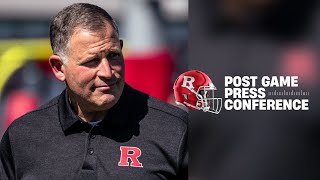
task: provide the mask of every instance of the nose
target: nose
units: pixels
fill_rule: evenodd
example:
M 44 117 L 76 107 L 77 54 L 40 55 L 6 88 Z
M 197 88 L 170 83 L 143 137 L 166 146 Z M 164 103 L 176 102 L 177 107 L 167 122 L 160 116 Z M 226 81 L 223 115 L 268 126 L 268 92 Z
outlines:
M 102 59 L 100 64 L 99 67 L 97 74 L 97 76 L 102 77 L 109 79 L 112 77 L 112 66 L 111 68 L 110 64 L 106 58 L 105 58 L 103 59 Z

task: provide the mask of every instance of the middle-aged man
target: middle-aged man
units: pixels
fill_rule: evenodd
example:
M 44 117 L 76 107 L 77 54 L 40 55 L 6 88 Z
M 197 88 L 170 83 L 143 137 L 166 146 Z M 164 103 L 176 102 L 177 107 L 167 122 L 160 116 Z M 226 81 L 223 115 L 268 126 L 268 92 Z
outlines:
M 2 138 L 0 153 L 1 160 L 0 167 L 0 179 L 140 179 L 187 179 L 187 113 L 179 109 L 133 89 L 128 85 L 124 83 L 124 60 L 122 54 L 123 43 L 119 38 L 118 29 L 112 17 L 104 10 L 94 5 L 82 3 L 69 5 L 52 18 L 50 30 L 51 45 L 54 53 L 49 59 L 54 75 L 60 80 L 65 82 L 67 86 L 66 90 L 48 103 L 14 121 L 7 130 Z

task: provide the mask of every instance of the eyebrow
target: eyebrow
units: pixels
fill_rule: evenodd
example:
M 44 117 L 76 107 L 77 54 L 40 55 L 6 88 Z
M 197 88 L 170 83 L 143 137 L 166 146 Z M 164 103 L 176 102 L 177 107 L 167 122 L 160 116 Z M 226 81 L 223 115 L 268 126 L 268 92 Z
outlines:
M 109 51 L 114 51 L 121 52 L 121 48 L 117 47 L 111 47 L 105 50 Z M 105 52 L 106 52 L 107 51 L 105 51 Z
M 107 48 L 103 51 L 99 51 L 101 50 L 97 51 L 91 50 L 87 51 L 87 52 L 84 57 L 82 61 L 81 59 L 80 62 L 84 62 L 90 60 L 88 59 L 93 59 L 97 57 L 100 57 L 102 52 L 105 52 L 106 54 L 106 55 L 110 52 L 122 53 L 121 52 L 121 48 L 120 48 L 116 46 L 112 46 L 112 47 Z
M 103 50 L 101 49 L 105 49 L 103 51 L 107 53 L 109 51 L 121 51 L 121 47 L 118 46 L 118 43 L 113 43 L 110 45 L 100 43 L 102 44 L 95 47 L 90 48 L 92 49 L 87 50 L 87 54 L 96 54 L 101 52 Z

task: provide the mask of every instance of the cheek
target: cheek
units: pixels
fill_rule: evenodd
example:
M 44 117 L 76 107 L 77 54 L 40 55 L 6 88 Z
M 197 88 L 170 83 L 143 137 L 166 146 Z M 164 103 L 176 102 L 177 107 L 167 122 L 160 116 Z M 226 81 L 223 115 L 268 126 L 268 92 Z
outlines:
M 116 76 L 120 76 L 117 78 L 123 78 L 124 76 L 124 72 L 123 68 L 118 68 L 120 69 L 115 69 L 116 73 Z
M 124 78 L 124 63 L 122 64 L 120 66 L 120 64 L 116 66 L 113 67 L 114 71 L 115 69 L 116 75 L 117 76 L 121 76 L 117 78 L 121 78 L 120 77 Z
M 90 87 L 92 84 L 92 82 L 94 78 L 95 73 L 87 69 L 83 68 L 78 68 L 71 72 L 70 71 L 69 77 L 68 79 L 69 83 L 75 84 L 76 86 L 85 87 L 89 85 Z

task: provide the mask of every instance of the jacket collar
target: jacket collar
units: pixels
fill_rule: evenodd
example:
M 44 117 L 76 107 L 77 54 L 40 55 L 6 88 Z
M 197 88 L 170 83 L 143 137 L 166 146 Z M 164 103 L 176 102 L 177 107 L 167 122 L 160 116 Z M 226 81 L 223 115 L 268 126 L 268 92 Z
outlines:
M 144 117 L 148 110 L 147 105 L 147 101 L 148 97 L 147 95 L 133 89 L 129 85 L 125 84 L 124 89 L 120 98 L 118 102 L 111 108 L 106 116 L 100 124 L 107 126 L 117 126 L 115 127 L 123 126 L 127 126 L 133 123 L 138 119 L 141 120 L 142 117 Z M 59 114 L 59 118 L 62 129 L 66 135 L 71 134 L 77 132 L 81 132 L 84 130 L 90 129 L 92 127 L 89 123 L 84 122 L 76 115 L 71 106 L 69 102 L 68 97 L 67 90 L 65 90 L 61 93 L 58 104 Z

